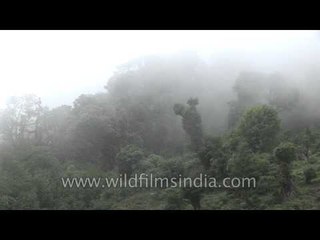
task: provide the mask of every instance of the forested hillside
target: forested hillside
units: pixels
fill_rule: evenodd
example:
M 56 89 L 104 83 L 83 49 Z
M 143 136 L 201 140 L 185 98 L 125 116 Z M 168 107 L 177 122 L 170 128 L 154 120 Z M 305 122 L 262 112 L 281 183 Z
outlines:
M 288 74 L 279 72 L 262 72 L 229 62 L 205 61 L 194 54 L 186 53 L 174 55 L 142 57 L 119 67 L 100 93 L 79 96 L 71 107 L 66 105 L 50 109 L 42 104 L 41 99 L 34 95 L 12 97 L 0 114 L 0 209 L 167 209 L 171 210 L 202 209 L 320 209 L 320 147 L 319 74 L 316 69 L 308 69 L 303 86 L 292 80 Z M 88 188 L 64 188 L 61 181 L 62 177 L 116 177 L 120 174 L 132 175 L 136 173 L 144 173 L 167 177 L 175 177 L 181 174 L 192 177 L 203 173 L 221 180 L 227 177 L 253 177 L 258 181 L 255 188 L 232 189 L 224 188 Z

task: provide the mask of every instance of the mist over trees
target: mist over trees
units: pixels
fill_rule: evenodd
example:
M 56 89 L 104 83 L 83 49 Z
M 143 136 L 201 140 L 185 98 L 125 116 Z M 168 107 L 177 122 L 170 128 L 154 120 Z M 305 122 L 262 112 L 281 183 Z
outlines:
M 122 65 L 107 82 L 104 90 L 96 94 L 78 96 L 72 106 L 65 105 L 50 109 L 42 104 L 39 97 L 32 95 L 11 98 L 0 114 L 0 209 L 316 209 L 320 207 L 318 187 L 320 174 L 320 113 L 319 108 L 320 72 L 313 68 L 303 70 L 304 82 L 291 79 L 286 69 L 282 72 L 264 72 L 233 62 L 206 60 L 191 52 L 173 55 L 141 57 Z M 135 173 L 152 173 L 158 176 L 175 177 L 181 174 L 194 177 L 203 172 L 220 180 L 226 177 L 254 177 L 258 180 L 256 189 L 128 189 L 94 188 L 90 189 L 62 188 L 61 177 L 76 177 L 93 176 L 110 177 L 125 173 L 131 175 Z

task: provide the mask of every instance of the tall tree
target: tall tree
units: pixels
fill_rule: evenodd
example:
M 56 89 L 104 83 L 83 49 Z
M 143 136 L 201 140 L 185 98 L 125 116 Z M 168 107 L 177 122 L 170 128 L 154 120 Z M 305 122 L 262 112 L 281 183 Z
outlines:
M 43 109 L 40 98 L 34 95 L 26 95 L 22 97 L 13 97 L 8 101 L 6 109 L 2 112 L 1 117 L 0 129 L 4 139 L 11 143 L 15 145 L 21 142 L 26 141 L 32 141 L 37 144 L 40 144 L 42 140 L 42 134 L 40 126 L 41 118 L 43 114 Z
M 182 119 L 183 128 L 188 135 L 189 135 L 191 142 L 191 149 L 196 152 L 199 152 L 200 149 L 203 145 L 203 137 L 202 126 L 201 117 L 196 108 L 196 106 L 199 102 L 197 98 L 190 98 L 186 103 L 190 106 L 186 107 L 183 105 L 179 104 L 175 104 L 173 109 L 176 115 L 181 115 Z
M 289 142 L 282 142 L 274 151 L 274 155 L 278 163 L 279 167 L 279 180 L 281 188 L 281 195 L 285 198 L 289 197 L 293 190 L 293 185 L 291 173 L 291 165 L 292 161 L 294 161 L 296 157 L 295 148 L 294 144 L 293 144 Z

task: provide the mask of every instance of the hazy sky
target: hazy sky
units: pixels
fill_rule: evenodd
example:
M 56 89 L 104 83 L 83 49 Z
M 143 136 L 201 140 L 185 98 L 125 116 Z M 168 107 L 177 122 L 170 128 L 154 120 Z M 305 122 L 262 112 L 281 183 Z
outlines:
M 264 61 L 257 61 L 257 65 L 262 63 L 271 69 L 275 66 L 274 59 L 275 54 L 283 56 L 282 63 L 300 57 L 299 51 L 311 52 L 310 44 L 319 40 L 316 31 L 0 31 L 0 107 L 3 107 L 8 96 L 32 93 L 36 94 L 42 98 L 45 105 L 54 106 L 62 104 L 71 104 L 76 97 L 83 93 L 93 93 L 101 91 L 118 64 L 124 63 L 133 58 L 143 55 L 162 53 L 172 53 L 187 49 L 196 51 L 201 55 L 208 56 L 218 52 L 223 53 L 237 52 L 241 54 L 246 53 Z

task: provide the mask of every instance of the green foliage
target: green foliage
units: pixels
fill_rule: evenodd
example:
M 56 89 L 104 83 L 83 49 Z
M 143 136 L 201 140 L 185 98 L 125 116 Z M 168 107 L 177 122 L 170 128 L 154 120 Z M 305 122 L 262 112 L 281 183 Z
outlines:
M 304 170 L 305 182 L 308 184 L 310 184 L 312 180 L 316 178 L 317 176 L 316 170 L 314 168 L 310 167 Z
M 136 168 L 140 161 L 143 159 L 144 155 L 143 151 L 138 147 L 133 145 L 128 145 L 120 150 L 120 152 L 116 155 L 116 159 L 118 167 L 119 173 L 124 174 L 131 175 Z
M 291 165 L 292 161 L 294 161 L 296 157 L 296 149 L 295 145 L 289 142 L 282 142 L 278 147 L 274 149 L 274 155 L 278 163 L 279 167 L 279 180 L 281 187 L 281 195 L 286 198 L 289 197 L 293 190 L 293 186 L 291 174 Z
M 170 188 L 165 190 L 166 192 L 167 200 L 166 204 L 164 208 L 166 210 L 182 210 L 185 206 L 186 204 L 184 200 L 183 201 L 182 191 L 179 189 Z
M 289 142 L 284 142 L 274 149 L 274 154 L 279 163 L 283 163 L 288 164 L 295 160 L 296 156 L 296 148 L 294 144 Z
M 195 188 L 185 188 L 181 191 L 183 191 L 183 197 L 189 200 L 194 210 L 200 210 L 201 208 L 201 195 L 203 191 L 201 188 L 197 188 L 193 187 Z
M 5 155 L 1 155 L 0 176 L 1 174 L 0 189 L 1 200 L 2 204 L 6 202 L 8 208 L 23 209 L 53 209 L 60 203 L 59 179 L 62 170 L 57 160 L 50 153 L 47 148 L 39 147 L 26 147 L 19 149 L 13 149 L 13 152 L 9 153 L 11 157 L 10 159 Z
M 269 164 L 268 155 L 264 154 L 253 154 L 249 152 L 246 150 L 242 149 L 239 153 L 232 158 L 229 163 L 228 168 L 231 176 L 238 177 L 254 177 L 258 179 L 262 176 L 266 175 L 268 173 L 270 165 Z
M 265 105 L 252 108 L 246 112 L 242 118 L 238 129 L 239 133 L 246 141 L 249 145 L 250 149 L 255 152 L 266 152 L 271 150 L 274 145 L 276 141 L 277 134 L 279 133 L 280 127 L 280 121 L 275 110 Z
M 108 82 L 105 93 L 81 95 L 74 102 L 73 106 L 61 106 L 50 110 L 43 107 L 39 98 L 33 95 L 12 98 L 0 115 L 0 209 L 165 209 L 170 210 L 197 209 L 319 209 L 320 163 L 320 130 L 316 108 L 300 104 L 302 99 L 294 86 L 279 75 L 248 72 L 241 73 L 234 83 L 235 99 L 231 100 L 225 89 L 211 79 L 214 68 L 209 67 L 195 56 L 185 54 L 174 58 L 154 57 L 139 59 L 121 67 Z M 225 189 L 179 188 L 130 189 L 126 188 L 62 188 L 61 177 L 117 177 L 125 173 L 129 175 L 143 173 L 157 177 L 176 178 L 180 176 L 195 178 L 204 173 L 215 177 L 220 181 L 225 177 L 254 177 L 257 182 L 256 188 Z M 190 149 L 185 148 L 184 132 L 190 139 Z M 196 94 L 202 98 L 200 107 L 198 98 L 187 98 Z M 225 75 L 213 75 L 219 79 L 230 78 Z M 186 104 L 174 104 L 187 100 Z M 182 117 L 182 129 L 180 120 L 176 115 Z M 225 108 L 229 102 L 229 113 Z
M 226 150 L 223 145 L 222 139 L 218 137 L 210 137 L 212 138 L 207 138 L 204 140 L 204 144 L 199 153 L 199 157 L 201 162 L 205 169 L 209 169 L 210 167 L 210 173 L 214 176 L 218 178 L 226 177 L 227 173 L 227 161 L 228 161 L 227 157 Z

